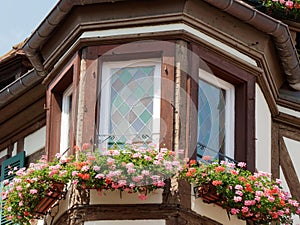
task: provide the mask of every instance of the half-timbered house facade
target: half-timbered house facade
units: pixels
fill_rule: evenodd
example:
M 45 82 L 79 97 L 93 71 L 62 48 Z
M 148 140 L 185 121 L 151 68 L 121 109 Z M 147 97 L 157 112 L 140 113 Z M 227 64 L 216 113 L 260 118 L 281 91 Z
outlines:
M 261 170 L 271 172 L 274 178 L 282 178 L 285 186 L 296 199 L 300 200 L 300 93 L 300 66 L 295 44 L 297 30 L 256 10 L 253 6 L 239 0 L 151 0 L 60 0 L 28 39 L 19 47 L 0 59 L 0 163 L 25 153 L 25 166 L 46 153 L 51 160 L 57 153 L 74 154 L 73 146 L 88 143 L 99 148 L 106 147 L 112 138 L 114 142 L 139 141 L 150 141 L 176 151 L 184 148 L 186 157 L 198 159 L 206 154 L 246 162 L 249 171 Z M 215 224 L 247 224 L 233 216 L 229 218 L 226 211 L 217 205 L 203 203 L 200 198 L 195 198 L 189 185 L 183 182 L 179 186 L 179 192 L 174 196 L 170 195 L 168 188 L 142 201 L 134 196 L 120 196 L 115 192 L 99 198 L 95 190 L 86 190 L 84 194 L 69 190 L 67 196 L 39 224 L 123 225 L 128 224 L 150 225 Z M 2 166 L 2 178 L 5 179 L 5 167 Z

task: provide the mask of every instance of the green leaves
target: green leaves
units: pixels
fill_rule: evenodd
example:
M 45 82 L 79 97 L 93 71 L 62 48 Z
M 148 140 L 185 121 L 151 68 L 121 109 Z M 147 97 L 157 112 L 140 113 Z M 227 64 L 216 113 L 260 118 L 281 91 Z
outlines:
M 211 186 L 217 193 L 219 197 L 217 203 L 234 215 L 236 215 L 241 219 L 250 219 L 261 224 L 268 224 L 273 221 L 286 224 L 292 224 L 292 214 L 300 214 L 299 203 L 291 198 L 288 192 L 284 192 L 280 184 L 280 180 L 275 181 L 271 179 L 271 173 L 260 172 L 252 174 L 250 171 L 240 168 L 246 164 L 242 163 L 238 163 L 237 165 L 223 161 L 219 163 L 215 162 L 211 163 L 204 161 L 197 164 L 189 163 L 181 173 L 180 177 L 188 181 L 198 187 L 202 187 Z M 209 190 L 210 188 L 203 188 Z

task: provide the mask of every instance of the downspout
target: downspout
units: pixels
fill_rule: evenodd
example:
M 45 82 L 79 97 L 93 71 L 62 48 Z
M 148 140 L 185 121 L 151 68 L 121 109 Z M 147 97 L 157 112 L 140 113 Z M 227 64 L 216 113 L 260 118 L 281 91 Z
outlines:
M 275 45 L 282 63 L 283 68 L 286 75 L 287 80 L 290 86 L 296 90 L 300 91 L 300 69 L 299 58 L 291 37 L 291 35 L 288 26 L 277 20 L 255 9 L 251 8 L 245 4 L 235 0 L 203 0 L 206 2 L 220 9 L 245 22 L 253 26 L 257 29 L 270 35 L 274 38 Z

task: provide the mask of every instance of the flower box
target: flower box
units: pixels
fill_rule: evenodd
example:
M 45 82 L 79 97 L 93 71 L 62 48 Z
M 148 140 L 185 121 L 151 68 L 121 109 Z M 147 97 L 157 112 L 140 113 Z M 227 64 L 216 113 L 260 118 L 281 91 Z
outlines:
M 196 198 L 199 197 L 201 197 L 205 203 L 213 203 L 220 204 L 221 200 L 221 196 L 218 194 L 217 193 L 215 188 L 212 184 L 208 183 L 210 184 L 202 184 L 204 185 L 194 187 L 194 191 Z
M 4 215 L 12 221 L 16 223 L 29 224 L 30 220 L 46 214 L 50 208 L 54 206 L 58 200 L 65 196 L 64 187 L 64 183 L 70 183 L 77 188 L 88 189 L 94 188 L 98 190 L 119 190 L 125 192 L 135 193 L 138 199 L 145 200 L 149 197 L 149 202 L 154 197 L 152 202 L 162 202 L 162 194 L 153 195 L 154 190 L 161 189 L 165 186 L 165 180 L 173 176 L 182 169 L 181 161 L 177 156 L 176 152 L 164 148 L 158 149 L 153 145 L 146 146 L 134 144 L 132 145 L 128 144 L 122 149 L 106 149 L 102 151 L 94 151 L 84 146 L 82 152 L 77 146 L 75 149 L 77 154 L 63 157 L 58 153 L 53 161 L 49 161 L 44 157 L 36 163 L 30 164 L 29 168 L 23 168 L 14 172 L 16 176 L 11 182 L 7 181 L 5 190 L 6 204 L 4 211 Z M 128 193 L 128 201 L 130 204 L 134 198 Z M 112 199 L 108 197 L 107 202 L 111 203 Z M 53 181 L 62 182 L 59 184 L 53 183 Z M 117 191 L 113 196 L 119 196 Z M 120 202 L 119 198 L 115 199 Z
M 42 215 L 46 215 L 48 211 L 57 201 L 58 200 L 62 199 L 63 197 L 66 193 L 65 189 L 65 185 L 64 183 L 54 182 L 51 185 L 51 186 L 46 192 L 44 196 L 40 201 L 36 207 L 34 209 L 34 214 L 38 217 Z
M 163 188 L 159 188 L 159 189 L 154 190 L 149 193 L 146 194 L 148 195 L 141 195 L 137 192 L 133 193 L 117 190 L 102 190 L 100 193 L 99 190 L 93 189 L 90 190 L 90 203 L 91 205 L 96 204 L 122 204 L 120 205 L 129 204 L 161 204 L 163 201 Z
M 245 169 L 246 164 L 242 162 L 236 164 L 224 161 L 211 163 L 208 158 L 207 163 L 205 161 L 198 163 L 192 159 L 181 173 L 181 177 L 185 179 L 195 186 L 194 191 L 196 197 L 201 197 L 205 203 L 215 203 L 225 209 L 229 215 L 235 215 L 240 219 L 254 222 L 260 224 L 268 224 L 272 222 L 288 224 L 293 224 L 292 216 L 300 214 L 299 202 L 291 197 L 289 193 L 282 190 L 279 179 L 273 180 L 270 173 L 261 172 L 252 173 Z

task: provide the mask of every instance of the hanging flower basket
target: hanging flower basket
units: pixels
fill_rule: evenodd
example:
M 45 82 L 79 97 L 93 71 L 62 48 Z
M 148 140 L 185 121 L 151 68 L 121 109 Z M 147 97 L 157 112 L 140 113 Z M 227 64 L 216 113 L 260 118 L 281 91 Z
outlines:
M 65 185 L 64 183 L 56 182 L 54 181 L 51 185 L 51 187 L 46 191 L 45 195 L 34 209 L 34 214 L 38 217 L 42 215 L 46 215 L 48 211 L 56 202 L 64 197 L 66 193 L 65 189 Z

